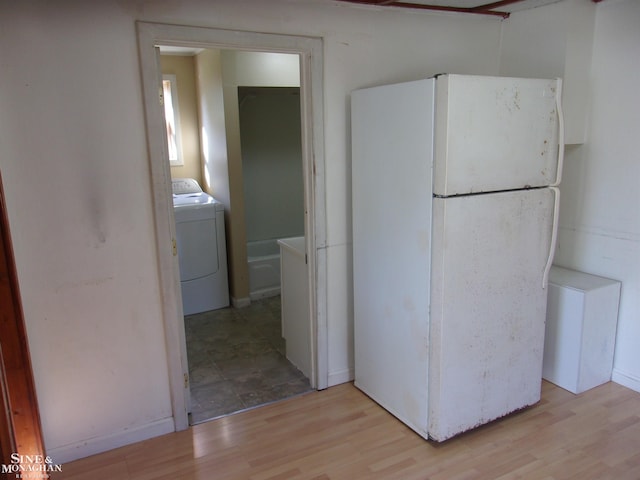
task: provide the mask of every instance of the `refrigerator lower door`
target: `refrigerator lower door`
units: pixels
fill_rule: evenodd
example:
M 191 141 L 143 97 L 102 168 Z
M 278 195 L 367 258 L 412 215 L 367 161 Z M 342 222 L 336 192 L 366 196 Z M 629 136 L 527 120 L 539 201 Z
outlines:
M 429 385 L 429 437 L 441 441 L 537 402 L 540 397 L 547 292 L 541 284 L 550 244 L 554 195 L 548 188 L 539 189 L 447 198 L 433 198 L 433 221 Z

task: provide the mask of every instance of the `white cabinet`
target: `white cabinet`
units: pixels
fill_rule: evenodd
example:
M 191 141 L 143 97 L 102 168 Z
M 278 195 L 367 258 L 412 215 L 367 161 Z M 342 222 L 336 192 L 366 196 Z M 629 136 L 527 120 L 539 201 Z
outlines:
M 612 370 L 619 300 L 621 284 L 617 281 L 555 266 L 552 266 L 549 278 L 545 344 L 543 367 L 543 378 L 573 393 L 580 393 L 610 380 Z
M 311 352 L 308 274 L 307 265 L 305 257 L 305 237 L 295 237 L 277 240 L 280 246 L 281 276 L 281 294 L 282 330 L 286 345 L 286 357 L 294 365 L 308 378 L 311 378 Z

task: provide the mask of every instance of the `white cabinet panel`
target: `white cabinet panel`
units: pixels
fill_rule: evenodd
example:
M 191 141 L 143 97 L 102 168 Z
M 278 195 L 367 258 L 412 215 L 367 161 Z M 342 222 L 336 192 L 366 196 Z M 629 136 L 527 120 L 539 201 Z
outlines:
M 543 371 L 543 378 L 573 393 L 580 393 L 611 380 L 620 291 L 621 285 L 618 281 L 554 266 L 550 271 Z

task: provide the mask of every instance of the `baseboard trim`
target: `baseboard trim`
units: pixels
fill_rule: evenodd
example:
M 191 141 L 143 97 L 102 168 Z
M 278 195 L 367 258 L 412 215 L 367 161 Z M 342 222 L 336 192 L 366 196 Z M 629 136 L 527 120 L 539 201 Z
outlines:
M 52 458 L 53 463 L 60 465 L 75 460 L 111 450 L 123 446 L 131 444 L 175 431 L 173 418 L 169 417 L 146 425 L 125 430 L 108 435 L 102 436 L 55 448 L 47 449 L 47 455 Z
M 257 301 L 262 299 L 276 296 L 281 294 L 281 286 L 276 287 L 268 288 L 260 290 L 254 292 L 250 292 L 250 301 Z
M 612 381 L 640 393 L 640 378 L 631 374 L 614 369 L 612 373 Z
M 338 371 L 334 372 L 329 372 L 328 377 L 328 387 L 334 386 L 340 384 L 349 382 L 354 379 L 354 368 L 349 368 Z
M 242 308 L 250 305 L 251 301 L 250 297 L 245 297 L 239 298 L 231 297 L 231 302 L 233 307 L 236 308 Z

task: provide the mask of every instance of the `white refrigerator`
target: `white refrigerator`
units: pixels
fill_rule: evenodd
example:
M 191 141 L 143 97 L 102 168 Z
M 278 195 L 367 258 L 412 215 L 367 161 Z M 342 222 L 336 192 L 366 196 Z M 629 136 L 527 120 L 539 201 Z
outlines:
M 352 93 L 352 182 L 355 385 L 423 437 L 441 441 L 540 401 L 547 292 L 546 285 L 554 250 L 563 139 L 560 80 L 448 75 L 417 81 L 357 90 Z

